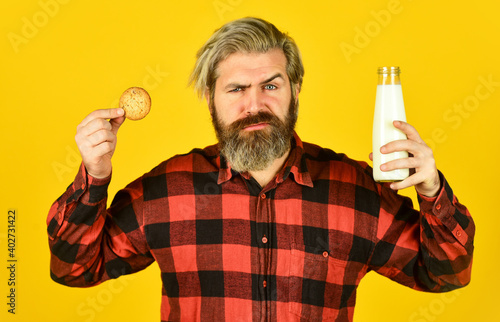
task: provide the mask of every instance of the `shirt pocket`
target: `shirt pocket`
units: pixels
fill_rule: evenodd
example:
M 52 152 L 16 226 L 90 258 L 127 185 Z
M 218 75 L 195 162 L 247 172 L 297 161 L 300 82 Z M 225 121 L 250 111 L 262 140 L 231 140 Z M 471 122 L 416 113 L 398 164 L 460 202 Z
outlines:
M 291 313 L 306 321 L 333 321 L 338 317 L 339 313 L 342 295 L 344 277 L 347 263 L 346 262 L 332 257 L 329 250 L 320 248 L 317 246 L 307 246 L 292 244 L 290 255 L 291 260 L 289 274 L 289 309 Z

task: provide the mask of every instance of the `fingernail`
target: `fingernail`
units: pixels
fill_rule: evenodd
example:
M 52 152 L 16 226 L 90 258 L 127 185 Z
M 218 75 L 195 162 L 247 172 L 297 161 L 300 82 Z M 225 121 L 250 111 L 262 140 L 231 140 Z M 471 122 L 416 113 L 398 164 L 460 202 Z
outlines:
M 123 115 L 124 114 L 124 110 L 122 108 L 118 108 L 117 113 L 119 115 Z

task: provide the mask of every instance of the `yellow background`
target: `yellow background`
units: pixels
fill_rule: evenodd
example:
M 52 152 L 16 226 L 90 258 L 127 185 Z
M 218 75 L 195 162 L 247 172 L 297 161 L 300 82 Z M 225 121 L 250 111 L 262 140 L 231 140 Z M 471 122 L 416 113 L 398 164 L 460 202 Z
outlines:
M 1 140 L 0 247 L 0 321 L 158 321 L 161 289 L 159 271 L 155 265 L 141 273 L 88 289 L 74 289 L 57 285 L 49 278 L 49 257 L 45 221 L 50 205 L 72 181 L 79 163 L 74 136 L 77 124 L 93 109 L 115 107 L 122 91 L 131 86 L 142 86 L 149 90 L 153 103 L 152 110 L 146 119 L 136 122 L 126 121 L 120 130 L 110 195 L 166 158 L 214 143 L 215 139 L 205 103 L 199 101 L 187 83 L 197 50 L 216 28 L 228 21 L 245 16 L 257 16 L 267 19 L 294 37 L 302 52 L 306 73 L 300 104 L 298 132 L 303 139 L 347 154 L 353 158 L 367 160 L 371 147 L 371 127 L 378 66 L 399 65 L 408 119 L 433 147 L 438 166 L 445 174 L 461 202 L 468 206 L 477 224 L 476 247 L 471 285 L 459 291 L 445 295 L 421 293 L 403 287 L 371 272 L 360 284 L 354 321 L 498 321 L 500 248 L 498 202 L 498 186 L 500 74 L 498 35 L 500 31 L 499 4 L 494 0 L 460 1 L 404 0 L 350 1 L 259 1 L 241 0 L 169 1 L 26 0 L 1 2 L 0 37 Z M 16 315 L 7 314 L 7 210 L 17 209 L 18 294 Z M 409 189 L 401 192 L 414 197 L 414 191 Z

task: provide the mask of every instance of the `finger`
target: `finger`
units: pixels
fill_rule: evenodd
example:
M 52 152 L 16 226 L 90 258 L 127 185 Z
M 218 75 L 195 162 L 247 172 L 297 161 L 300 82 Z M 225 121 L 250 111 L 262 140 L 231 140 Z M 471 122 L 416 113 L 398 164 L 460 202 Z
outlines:
M 110 143 L 112 147 L 116 146 L 116 137 L 112 133 L 108 131 L 106 136 L 99 136 L 98 135 L 87 137 L 82 140 L 77 140 L 77 145 L 81 155 L 84 160 L 89 160 L 95 158 L 95 152 L 97 147 L 105 143 Z M 107 136 L 108 134 L 111 136 Z
M 91 146 L 96 146 L 104 142 L 109 142 L 113 143 L 116 141 L 116 137 L 112 132 L 105 130 L 100 130 L 96 132 L 95 132 L 91 135 L 87 137 L 88 141 L 89 141 Z
M 421 144 L 412 140 L 397 140 L 388 143 L 384 145 L 380 148 L 380 152 L 384 154 L 385 154 L 402 151 L 406 151 L 411 153 L 415 155 L 422 151 L 421 150 L 422 146 Z
M 90 166 L 90 168 L 98 167 L 100 165 L 97 165 L 103 161 L 103 156 L 114 153 L 114 144 L 113 144 L 109 142 L 104 142 L 88 150 L 88 153 L 82 155 L 82 158 L 84 163 L 87 167 Z
M 394 182 L 390 184 L 390 188 L 394 190 L 401 190 L 410 187 L 415 186 L 424 181 L 424 175 L 422 175 L 422 174 L 418 172 L 408 177 L 404 180 L 399 182 Z
M 390 171 L 400 169 L 413 169 L 421 167 L 421 161 L 417 158 L 413 157 L 409 158 L 402 158 L 393 160 L 385 163 L 380 166 L 381 171 Z
M 406 122 L 402 121 L 394 121 L 393 124 L 396 128 L 400 130 L 406 135 L 409 140 L 411 140 L 415 141 L 419 143 L 423 143 L 423 141 L 420 136 L 418 132 L 413 126 Z
M 369 158 L 372 162 L 373 160 L 373 153 L 370 153 L 369 156 Z
M 92 156 L 97 159 L 100 158 L 105 155 L 113 152 L 115 147 L 113 143 L 109 142 L 104 142 L 94 147 Z
M 80 123 L 81 127 L 86 125 L 90 122 L 96 119 L 112 119 L 123 116 L 125 111 L 121 108 L 113 108 L 111 109 L 99 109 L 92 112 L 84 118 L 84 120 Z
M 78 127 L 77 130 L 77 134 L 81 135 L 81 136 L 85 137 L 89 136 L 98 131 L 103 130 L 110 131 L 112 130 L 112 126 L 108 120 L 100 118 L 96 118 L 89 122 L 84 126 Z

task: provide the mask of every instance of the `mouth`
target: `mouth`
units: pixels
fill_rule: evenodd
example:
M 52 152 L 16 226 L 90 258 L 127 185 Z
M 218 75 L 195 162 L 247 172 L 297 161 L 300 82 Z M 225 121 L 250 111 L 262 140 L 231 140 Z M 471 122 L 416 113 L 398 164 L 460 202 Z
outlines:
M 265 128 L 270 125 L 269 124 L 265 122 L 261 122 L 261 123 L 252 124 L 243 128 L 244 131 L 251 131 L 260 130 Z

